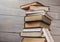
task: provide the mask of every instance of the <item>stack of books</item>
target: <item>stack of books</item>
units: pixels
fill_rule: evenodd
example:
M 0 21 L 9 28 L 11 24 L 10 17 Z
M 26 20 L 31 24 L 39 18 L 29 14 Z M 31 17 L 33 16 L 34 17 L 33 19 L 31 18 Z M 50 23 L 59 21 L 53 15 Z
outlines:
M 21 8 L 25 10 L 26 8 L 27 12 L 26 10 L 26 15 L 24 21 L 25 21 L 24 26 L 24 28 L 21 32 L 21 36 L 25 38 L 22 39 L 22 42 L 47 42 L 46 38 L 43 36 L 44 34 L 42 30 L 42 28 L 46 28 L 46 29 L 50 30 L 50 26 L 52 19 L 47 13 L 50 9 L 48 8 L 50 7 L 45 6 L 37 6 L 37 4 L 39 5 L 39 3 L 34 2 L 36 3 L 32 4 L 32 3 L 25 5 L 24 4 L 22 8 L 22 5 Z M 27 6 L 29 6 L 29 9 L 27 10 Z M 35 6 L 35 4 L 36 4 L 36 5 Z
M 25 28 L 32 28 L 30 27 L 35 28 L 35 27 L 48 28 L 49 29 L 50 28 L 51 20 L 52 20 L 51 16 L 50 16 L 46 13 L 49 11 L 49 7 L 45 6 L 47 7 L 39 6 L 31 6 L 29 10 L 29 11 L 26 12 L 25 21 Z

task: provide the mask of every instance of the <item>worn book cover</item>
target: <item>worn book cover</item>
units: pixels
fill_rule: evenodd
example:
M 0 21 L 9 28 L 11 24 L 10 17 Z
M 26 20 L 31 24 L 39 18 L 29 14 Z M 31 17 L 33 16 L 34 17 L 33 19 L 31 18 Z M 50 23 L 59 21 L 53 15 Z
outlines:
M 44 5 L 38 2 L 33 2 L 23 5 L 20 6 L 21 9 L 28 10 L 28 7 L 31 6 L 44 6 Z
M 26 32 L 38 32 L 42 31 L 42 28 L 31 28 L 29 29 L 24 29 L 21 31 Z
M 50 25 L 44 24 L 46 23 L 38 22 L 31 22 L 29 23 L 25 23 L 25 26 L 23 27 L 28 28 L 38 28 L 36 27 L 43 28 L 50 28 Z
M 46 39 L 44 38 L 23 38 L 22 42 L 46 42 Z
M 39 21 L 49 24 L 51 24 L 51 20 L 47 17 L 42 15 L 38 16 L 26 16 L 25 19 L 26 22 L 35 21 Z
M 42 10 L 49 11 L 51 9 L 47 6 L 43 7 L 45 6 L 30 6 L 30 10 L 34 11 L 38 10 Z
M 23 32 L 22 30 L 21 35 L 21 36 L 26 37 L 42 37 L 42 33 L 43 35 L 42 31 L 38 32 Z
M 38 10 L 36 11 L 26 11 L 26 15 L 29 16 L 38 16 L 43 15 L 47 17 L 51 20 L 52 20 L 52 17 L 49 15 L 48 14 L 45 10 Z

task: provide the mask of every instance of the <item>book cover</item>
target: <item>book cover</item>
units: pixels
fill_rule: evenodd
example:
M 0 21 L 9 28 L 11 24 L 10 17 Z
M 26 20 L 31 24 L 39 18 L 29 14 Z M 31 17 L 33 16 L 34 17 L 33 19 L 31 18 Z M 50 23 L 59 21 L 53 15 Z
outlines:
M 33 10 L 31 11 L 42 10 L 49 11 L 51 9 L 47 6 L 30 6 L 30 11 Z
M 26 11 L 26 14 L 38 13 L 45 14 L 48 12 L 44 10 L 38 10 L 36 11 Z
M 23 37 L 42 37 L 42 34 L 44 33 L 40 32 L 23 32 L 22 30 L 21 35 Z
M 21 9 L 28 10 L 28 7 L 31 6 L 44 6 L 44 5 L 38 2 L 33 2 L 23 5 L 20 6 Z
M 46 39 L 44 38 L 23 38 L 22 42 L 46 42 Z
M 44 22 L 48 24 L 51 24 L 51 21 L 48 17 L 40 15 L 41 16 L 26 16 L 25 19 L 26 22 L 33 21 L 40 21 Z
M 42 28 L 32 28 L 30 29 L 24 29 L 21 31 L 26 32 L 38 32 L 42 31 Z
M 36 27 L 45 28 L 50 28 L 50 25 L 44 24 L 46 23 L 38 22 L 28 22 L 30 23 L 25 23 L 25 26 L 23 27 L 28 28 L 38 28 Z
M 39 11 L 30 11 L 26 12 L 26 15 L 29 16 L 38 16 L 42 15 L 48 17 L 51 21 L 52 19 L 52 17 L 48 15 L 48 13 L 47 12 Z

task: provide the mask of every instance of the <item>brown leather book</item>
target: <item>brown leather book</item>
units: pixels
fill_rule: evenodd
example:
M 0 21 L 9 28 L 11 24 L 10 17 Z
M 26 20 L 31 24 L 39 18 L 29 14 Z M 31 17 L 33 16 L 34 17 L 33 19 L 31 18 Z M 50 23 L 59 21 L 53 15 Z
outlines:
M 44 38 L 23 38 L 22 42 L 46 42 L 46 39 Z
M 48 24 L 51 24 L 51 20 L 47 17 L 43 15 L 39 15 L 41 16 L 26 16 L 25 19 L 26 22 L 36 21 L 40 21 Z
M 50 28 L 50 25 L 48 25 L 42 22 L 32 22 L 28 23 L 25 23 L 25 28 L 35 28 L 39 27 L 44 28 Z

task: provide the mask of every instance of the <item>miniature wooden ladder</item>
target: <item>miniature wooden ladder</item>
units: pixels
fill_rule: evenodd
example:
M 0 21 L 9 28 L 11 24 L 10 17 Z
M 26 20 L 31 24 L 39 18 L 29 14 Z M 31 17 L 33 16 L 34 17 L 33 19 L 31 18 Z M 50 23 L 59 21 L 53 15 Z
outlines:
M 54 42 L 54 41 L 51 35 L 49 30 L 45 28 L 42 29 L 42 30 L 44 34 L 45 38 L 46 36 L 47 42 Z

